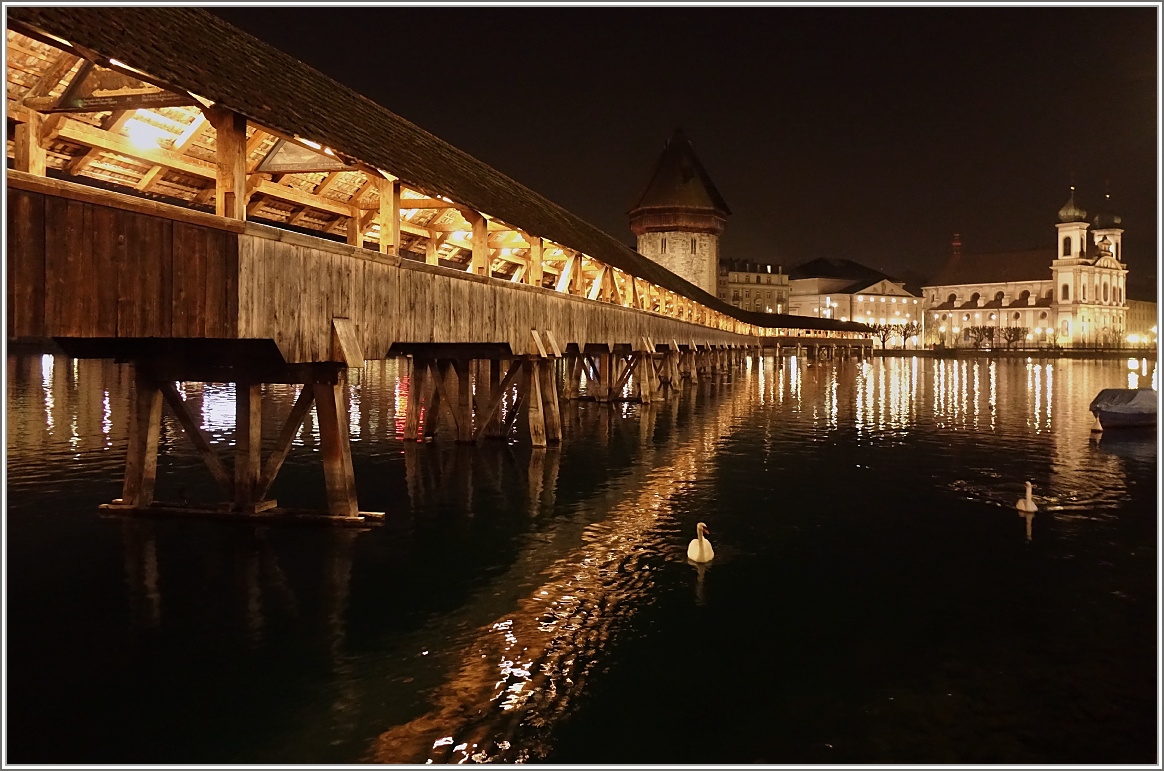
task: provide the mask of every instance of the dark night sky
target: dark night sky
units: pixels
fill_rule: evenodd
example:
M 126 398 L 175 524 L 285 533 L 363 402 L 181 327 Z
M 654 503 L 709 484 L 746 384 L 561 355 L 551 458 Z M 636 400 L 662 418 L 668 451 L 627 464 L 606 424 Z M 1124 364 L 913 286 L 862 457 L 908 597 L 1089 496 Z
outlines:
M 847 257 L 905 278 L 932 277 L 947 256 L 952 232 L 961 232 L 967 253 L 1054 245 L 1056 217 L 1074 173 L 1081 204 L 1093 214 L 1107 180 L 1125 227 L 1124 246 L 1133 296 L 1155 297 L 1158 189 L 1157 8 L 544 8 L 217 8 L 214 12 L 495 167 L 627 243 L 633 243 L 625 212 L 673 129 L 682 127 L 732 210 L 723 241 L 723 256 L 775 261 L 791 266 L 815 257 Z

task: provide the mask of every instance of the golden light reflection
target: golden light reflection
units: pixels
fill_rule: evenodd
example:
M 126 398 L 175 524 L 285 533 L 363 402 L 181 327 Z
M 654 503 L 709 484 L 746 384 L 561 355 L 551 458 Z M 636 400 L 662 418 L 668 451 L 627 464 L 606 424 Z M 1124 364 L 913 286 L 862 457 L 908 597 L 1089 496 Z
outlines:
M 710 477 L 723 439 L 730 434 L 751 395 L 741 387 L 704 413 L 705 419 L 687 429 L 696 433 L 672 439 L 664 446 L 648 442 L 635 469 L 588 504 L 605 512 L 581 533 L 580 543 L 564 548 L 538 541 L 518 554 L 508 575 L 480 591 L 491 595 L 517 581 L 522 586 L 536 577 L 533 588 L 524 589 L 510 611 L 477 629 L 465 644 L 457 646 L 460 658 L 452 662 L 446 682 L 436 687 L 430 712 L 381 734 L 370 752 L 374 762 L 457 762 L 499 760 L 519 762 L 530 759 L 528 746 L 511 758 L 506 740 L 516 712 L 524 713 L 523 724 L 532 727 L 565 710 L 596 664 L 593 652 L 628 622 L 640 598 L 654 589 L 652 566 L 656 560 L 682 559 L 683 536 L 677 532 L 672 501 Z
M 54 398 L 53 395 L 53 376 L 54 358 L 52 354 L 44 354 L 41 358 L 42 382 L 47 427 L 51 433 L 54 426 L 53 417 Z

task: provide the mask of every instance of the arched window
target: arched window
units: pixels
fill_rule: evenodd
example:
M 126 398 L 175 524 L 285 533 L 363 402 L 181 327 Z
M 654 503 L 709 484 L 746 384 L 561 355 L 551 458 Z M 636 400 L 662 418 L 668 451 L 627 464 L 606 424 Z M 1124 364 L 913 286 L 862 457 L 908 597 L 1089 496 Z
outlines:
M 1065 283 L 1062 285 L 1061 300 L 1065 302 L 1070 300 L 1070 289 L 1068 284 Z
M 1096 302 L 1098 302 L 1100 298 L 1100 285 L 1097 281 L 1095 285 L 1095 292 L 1094 297 Z
M 977 306 L 981 296 L 978 292 L 974 292 L 970 297 L 970 301 L 975 307 Z
M 1082 290 L 1081 300 L 1084 301 L 1088 300 L 1087 299 L 1087 291 L 1086 293 L 1087 285 L 1083 284 L 1081 288 Z
M 947 302 L 952 304 L 956 302 L 956 294 L 952 293 L 947 297 Z
M 1017 322 L 1018 321 L 1020 320 L 1021 316 L 1020 312 L 1015 312 L 1013 315 L 1013 320 Z
M 1062 255 L 1065 257 L 1069 257 L 1072 252 L 1072 239 L 1068 236 L 1063 239 L 1063 248 Z
M 995 302 L 1001 303 L 1004 299 L 1004 292 L 1000 291 L 996 293 L 994 298 Z
M 1108 289 L 1109 285 L 1105 283 L 1103 286 L 1103 300 L 1105 303 L 1108 302 L 1109 293 Z

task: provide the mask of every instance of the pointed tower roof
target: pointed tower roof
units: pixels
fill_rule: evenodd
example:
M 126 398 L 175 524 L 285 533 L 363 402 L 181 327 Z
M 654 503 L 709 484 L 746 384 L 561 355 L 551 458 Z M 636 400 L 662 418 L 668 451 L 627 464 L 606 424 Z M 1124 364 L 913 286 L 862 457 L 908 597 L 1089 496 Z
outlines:
M 649 232 L 680 232 L 722 234 L 730 210 L 695 154 L 690 142 L 678 128 L 663 150 L 648 181 L 629 210 L 630 228 L 639 238 Z
M 636 211 L 647 208 L 654 209 L 662 208 L 714 212 L 723 216 L 732 213 L 697 157 L 690 142 L 681 129 L 676 129 L 660 156 L 648 181 L 630 208 L 629 213 L 633 216 Z

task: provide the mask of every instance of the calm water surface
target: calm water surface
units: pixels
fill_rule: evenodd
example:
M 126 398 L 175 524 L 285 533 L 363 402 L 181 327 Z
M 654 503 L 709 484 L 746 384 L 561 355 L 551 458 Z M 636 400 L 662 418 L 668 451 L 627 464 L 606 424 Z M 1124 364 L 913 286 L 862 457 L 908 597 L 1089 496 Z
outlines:
M 522 443 L 405 445 L 400 441 L 409 379 L 395 361 L 371 364 L 351 387 L 352 441 L 361 508 L 388 512 L 384 527 L 364 532 L 101 517 L 95 505 L 120 496 L 130 372 L 114 363 L 23 355 L 7 360 L 7 761 L 18 763 L 195 763 L 516 760 L 591 763 L 1157 763 L 1157 444 L 1155 435 L 1090 439 L 1087 403 L 1103 387 L 1156 384 L 1154 362 L 880 359 L 865 363 L 752 360 L 747 371 L 648 408 L 581 403 L 565 407 L 563 449 L 534 452 Z M 215 486 L 174 419 L 165 418 L 159 465 L 158 499 L 214 501 Z M 271 493 L 286 505 L 323 508 L 323 480 L 310 419 Z M 190 383 L 184 395 L 225 458 L 233 440 L 233 389 L 228 385 Z M 297 393 L 290 385 L 265 390 L 264 435 L 269 449 Z M 708 523 L 717 558 L 705 567 L 688 563 L 684 552 L 698 520 Z M 1013 507 L 1030 479 L 1041 510 L 1029 524 Z

